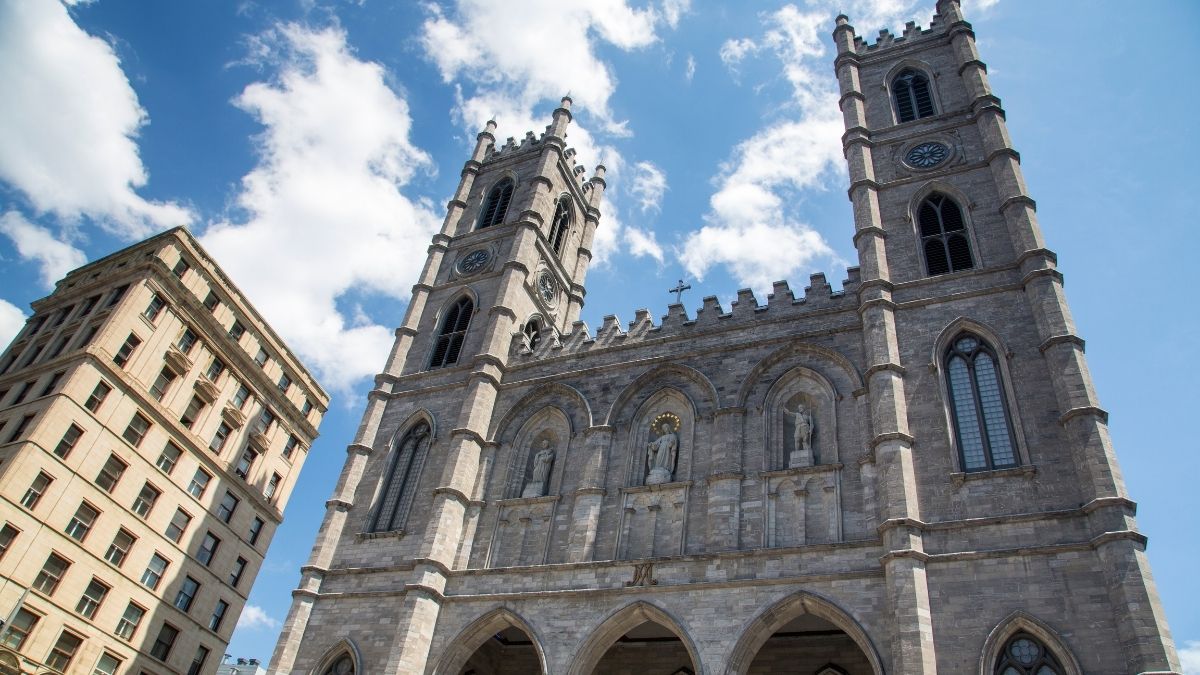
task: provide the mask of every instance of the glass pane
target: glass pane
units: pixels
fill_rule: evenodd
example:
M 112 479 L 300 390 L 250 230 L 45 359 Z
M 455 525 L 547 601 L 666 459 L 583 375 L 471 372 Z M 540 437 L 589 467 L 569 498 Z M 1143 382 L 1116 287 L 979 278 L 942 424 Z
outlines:
M 1038 658 L 1040 650 L 1036 643 L 1026 638 L 1020 638 L 1012 642 L 1009 649 L 1011 656 L 1024 665 L 1032 665 Z
M 978 421 L 978 415 L 972 391 L 970 376 L 966 363 L 961 357 L 955 356 L 949 362 L 949 380 L 961 450 L 963 455 L 964 469 L 969 470 L 985 468 L 984 449 Z
M 992 455 L 993 466 L 1011 466 L 1016 464 L 1003 403 L 995 362 L 990 355 L 985 352 L 979 354 L 975 359 L 976 376 L 988 440 Z

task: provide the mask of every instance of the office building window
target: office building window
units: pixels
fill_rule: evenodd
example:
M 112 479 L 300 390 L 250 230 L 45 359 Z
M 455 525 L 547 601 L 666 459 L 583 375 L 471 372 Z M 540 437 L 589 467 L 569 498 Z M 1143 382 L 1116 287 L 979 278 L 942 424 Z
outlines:
M 162 492 L 147 482 L 143 486 L 133 503 L 131 509 L 134 513 L 143 519 L 147 518 Z
M 164 534 L 171 540 L 178 543 L 189 526 L 192 517 L 181 508 L 178 508 L 167 528 Z
M 169 562 L 159 554 L 155 553 L 149 562 L 146 569 L 143 574 L 141 580 L 142 584 L 153 590 L 157 588 L 165 572 L 169 565 Z
M 94 483 L 110 494 L 115 488 L 127 467 L 127 464 L 115 455 L 110 454 L 108 459 L 96 477 Z
M 136 539 L 132 534 L 123 528 L 120 528 L 114 538 L 105 554 L 105 559 L 112 564 L 119 568 L 127 558 L 132 547 Z

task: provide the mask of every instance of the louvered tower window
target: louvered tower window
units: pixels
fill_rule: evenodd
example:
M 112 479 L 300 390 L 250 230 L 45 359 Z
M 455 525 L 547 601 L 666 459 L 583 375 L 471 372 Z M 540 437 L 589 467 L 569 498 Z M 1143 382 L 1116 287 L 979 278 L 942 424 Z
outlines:
M 485 201 L 478 229 L 482 229 L 494 225 L 503 223 L 513 194 L 514 184 L 512 180 L 506 178 L 493 187 Z
M 384 532 L 398 530 L 403 527 L 430 442 L 430 429 L 427 423 L 420 422 L 408 431 L 395 446 L 389 465 L 379 503 L 372 521 L 370 530 L 374 532 Z
M 973 262 L 961 209 L 953 200 L 944 195 L 935 193 L 923 201 L 918 211 L 918 217 L 927 271 L 930 276 L 973 268 Z
M 522 332 L 526 339 L 526 343 L 530 350 L 535 350 L 541 339 L 541 322 L 536 318 L 532 318 L 522 327 Z
M 468 298 L 464 297 L 454 304 L 447 313 L 443 321 L 430 364 L 430 368 L 437 368 L 457 363 L 473 311 L 473 302 Z
M 928 79 L 923 73 L 910 69 L 905 69 L 893 81 L 892 86 L 897 118 L 897 122 L 906 122 L 921 118 L 932 116 L 935 112 Z
M 1032 635 L 1025 633 L 1018 633 L 1007 641 L 1003 651 L 998 659 L 993 672 L 997 675 L 1060 675 L 1065 672 L 1052 654 Z
M 550 231 L 549 240 L 556 254 L 560 254 L 568 231 L 571 223 L 571 209 L 567 198 L 564 197 L 558 200 Z
M 970 333 L 962 333 L 955 339 L 946 353 L 947 383 L 951 401 L 957 439 L 963 470 L 968 472 L 1012 467 L 1018 465 L 998 360 L 994 351 L 978 337 Z

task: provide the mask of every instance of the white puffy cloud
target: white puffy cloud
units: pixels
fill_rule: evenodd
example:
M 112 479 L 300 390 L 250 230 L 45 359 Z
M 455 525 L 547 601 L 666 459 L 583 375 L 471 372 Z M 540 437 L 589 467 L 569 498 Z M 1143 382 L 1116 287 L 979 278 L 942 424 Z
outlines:
M 662 197 L 668 188 L 666 175 L 661 169 L 651 162 L 647 161 L 640 161 L 634 165 L 630 183 L 629 192 L 637 201 L 643 213 L 651 211 L 660 212 Z
M 1184 675 L 1200 675 L 1200 641 L 1193 640 L 1189 640 L 1181 643 L 1179 650 L 1179 655 Z
M 691 6 L 691 0 L 664 0 L 662 4 L 662 13 L 663 19 L 668 26 L 672 28 L 676 28 L 682 16 L 688 12 Z M 990 0 L 994 2 L 999 0 Z
M 0 231 L 12 240 L 22 258 L 35 261 L 39 264 L 42 283 L 48 288 L 52 288 L 57 280 L 65 276 L 67 272 L 84 264 L 87 260 L 84 252 L 67 243 L 56 239 L 50 231 L 29 221 L 16 211 L 9 211 L 0 217 Z
M 764 127 L 736 146 L 715 180 L 716 188 L 702 227 L 686 235 L 679 254 L 689 273 L 701 279 L 714 265 L 724 265 L 740 284 L 766 291 L 771 282 L 801 273 L 819 262 L 844 264 L 812 224 L 797 220 L 795 205 L 806 192 L 828 189 L 830 181 L 843 176 L 840 136 L 845 131 L 837 102 L 837 92 L 829 74 L 824 38 L 833 25 L 833 10 L 786 6 L 760 16 L 764 29 L 760 36 L 727 40 L 718 51 L 722 62 L 736 75 L 738 66 L 747 58 L 769 53 L 779 62 L 780 73 L 790 85 L 790 98 L 777 106 L 786 113 L 765 123 Z M 911 12 L 912 0 L 869 0 L 850 4 L 848 13 L 862 18 L 863 25 L 888 25 Z
M 243 178 L 237 204 L 247 217 L 213 223 L 201 239 L 212 254 L 328 388 L 345 391 L 358 379 L 378 371 L 394 338 L 390 328 L 374 323 L 354 305 L 341 312 L 338 303 L 353 291 L 352 305 L 373 293 L 406 300 L 423 263 L 428 242 L 440 223 L 431 203 L 406 196 L 401 190 L 417 172 L 431 170 L 430 157 L 410 142 L 411 120 L 407 103 L 388 86 L 382 66 L 357 59 L 347 45 L 345 33 L 338 28 L 313 29 L 287 23 L 263 38 L 272 45 L 274 78 L 247 86 L 233 103 L 261 122 L 265 131 L 258 137 L 259 164 Z
M 21 309 L 4 299 L 0 299 L 0 345 L 8 345 L 23 327 L 28 317 L 25 314 Z
M 148 174 L 141 161 L 135 138 L 148 118 L 109 44 L 79 29 L 61 2 L 0 2 L 0 177 L 24 194 L 34 209 L 70 221 L 86 215 L 110 231 L 129 239 L 140 238 L 162 228 L 190 223 L 193 215 L 179 204 L 144 199 L 135 190 L 147 184 Z
M 268 615 L 264 609 L 256 605 L 246 604 L 239 617 L 236 627 L 237 629 L 256 630 L 276 630 L 281 626 L 280 621 Z
M 630 254 L 639 257 L 653 257 L 660 265 L 664 263 L 664 252 L 653 231 L 644 230 L 633 226 L 627 226 L 624 231 L 624 237 L 629 250 Z

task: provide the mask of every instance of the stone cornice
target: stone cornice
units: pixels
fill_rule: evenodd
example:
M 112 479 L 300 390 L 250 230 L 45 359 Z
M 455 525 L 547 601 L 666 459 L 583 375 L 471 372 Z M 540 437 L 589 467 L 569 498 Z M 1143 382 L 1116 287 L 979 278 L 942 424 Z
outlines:
M 1064 334 L 1049 337 L 1039 345 L 1039 351 L 1044 353 L 1053 347 L 1060 344 L 1068 344 L 1073 345 L 1081 351 L 1085 350 L 1085 341 L 1081 338 L 1073 334 Z
M 1059 423 L 1064 426 L 1069 422 L 1076 418 L 1090 416 L 1096 417 L 1102 423 L 1107 424 L 1108 420 L 1108 412 L 1097 406 L 1089 406 L 1091 405 L 1072 408 L 1063 413 L 1059 418 Z
M 873 452 L 881 444 L 892 441 L 898 441 L 910 448 L 915 445 L 915 438 L 905 432 L 888 432 L 875 435 L 868 444 Z

